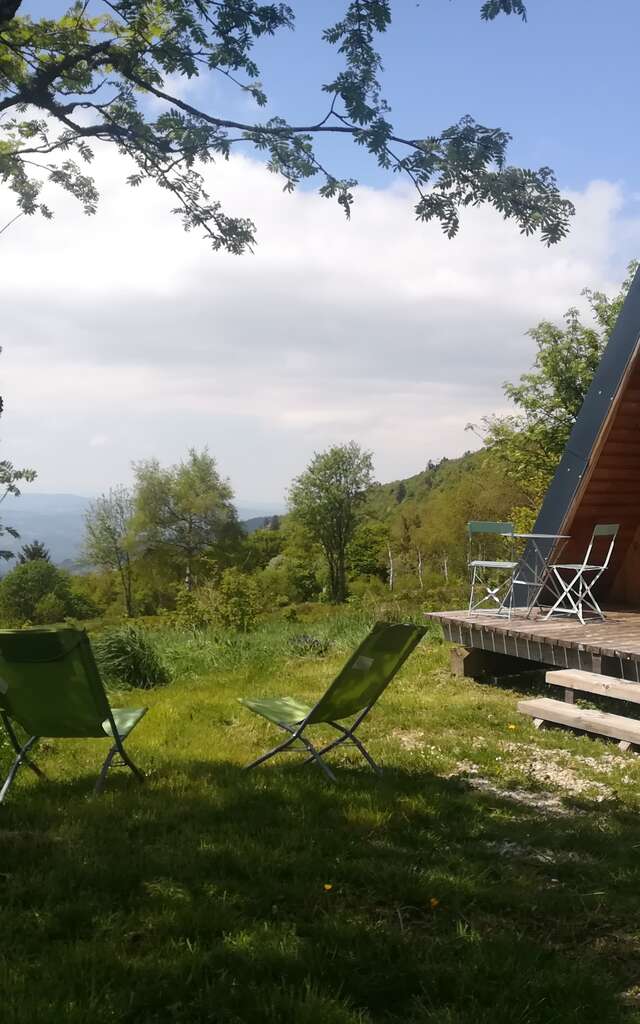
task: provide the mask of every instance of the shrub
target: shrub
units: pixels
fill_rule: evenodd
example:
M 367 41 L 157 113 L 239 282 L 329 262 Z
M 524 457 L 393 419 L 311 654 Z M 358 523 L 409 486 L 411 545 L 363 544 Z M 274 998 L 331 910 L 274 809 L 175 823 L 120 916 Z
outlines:
M 102 613 L 101 607 L 94 602 L 88 595 L 76 592 L 74 588 L 70 595 L 70 601 L 66 603 L 68 608 L 67 615 L 79 620 L 84 620 L 97 617 Z
M 360 602 L 365 605 L 369 605 L 378 602 L 387 598 L 390 592 L 388 585 L 376 576 L 367 575 L 357 577 L 349 582 L 349 599 L 353 602 Z
M 17 566 L 9 572 L 0 585 L 0 613 L 5 622 L 12 625 L 21 625 L 27 622 L 38 624 L 48 624 L 61 621 L 68 617 L 86 619 L 99 614 L 99 609 L 89 597 L 74 591 L 74 581 L 70 574 L 60 569 L 46 559 L 33 559 Z
M 206 595 L 200 590 L 190 590 L 182 584 L 176 591 L 175 606 L 175 611 L 172 618 L 176 626 L 183 629 L 203 629 L 212 623 L 214 615 L 208 599 L 208 589 Z
M 3 617 L 8 623 L 20 625 L 28 620 L 35 623 L 55 621 L 49 617 L 53 612 L 54 605 L 52 600 L 44 604 L 43 612 L 47 619 L 40 618 L 38 610 L 40 603 L 47 597 L 56 598 L 56 617 L 59 622 L 64 616 L 74 614 L 74 603 L 69 574 L 59 569 L 47 560 L 39 559 L 26 562 L 13 568 L 3 580 L 0 589 L 0 609 Z
M 330 649 L 331 643 L 327 638 L 323 638 L 307 634 L 295 634 L 289 638 L 288 647 L 290 653 L 300 657 L 305 657 L 309 656 L 322 657 L 326 655 Z
M 225 627 L 239 631 L 246 632 L 255 625 L 260 605 L 260 594 L 255 578 L 242 572 L 236 568 L 231 568 L 224 571 L 215 595 L 215 612 L 217 620 Z
M 34 618 L 37 623 L 44 624 L 49 624 L 62 622 L 69 613 L 68 603 L 63 600 L 58 594 L 53 592 L 47 594 L 38 601 L 35 607 L 34 614 Z
M 297 603 L 315 599 L 320 589 L 314 565 L 299 559 L 289 557 L 281 554 L 273 559 L 260 575 L 261 588 L 267 605 L 281 607 L 289 603 Z
M 121 683 L 145 689 L 169 682 L 169 674 L 158 653 L 154 644 L 143 630 L 131 624 L 105 631 L 93 641 L 93 649 L 100 669 L 107 681 Z

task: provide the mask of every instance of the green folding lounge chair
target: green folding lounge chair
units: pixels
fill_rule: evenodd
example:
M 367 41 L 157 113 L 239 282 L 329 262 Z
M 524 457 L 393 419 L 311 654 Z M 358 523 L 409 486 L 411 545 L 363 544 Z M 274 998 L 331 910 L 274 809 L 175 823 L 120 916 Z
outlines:
M 278 726 L 289 735 L 284 741 L 248 765 L 247 769 L 253 768 L 279 753 L 290 751 L 310 754 L 304 764 L 313 762 L 320 766 L 329 779 L 336 781 L 335 775 L 323 759 L 323 755 L 345 742 L 353 743 L 375 772 L 380 774 L 381 770 L 354 733 L 402 665 L 425 634 L 427 628 L 410 624 L 390 624 L 381 622 L 376 624 L 317 703 L 313 707 L 291 697 L 252 700 L 239 698 L 241 704 Z M 318 750 L 305 735 L 308 726 L 323 724 L 330 726 L 341 735 Z M 350 725 L 342 724 L 346 719 L 353 719 Z
M 102 792 L 108 770 L 112 765 L 127 766 L 141 782 L 145 778 L 124 749 L 124 742 L 146 712 L 148 708 L 128 709 L 111 708 L 85 631 L 69 628 L 0 630 L 0 717 L 17 756 L 0 791 L 0 804 L 6 795 L 21 765 L 26 765 L 40 777 L 45 777 L 28 755 L 39 738 L 75 737 L 112 739 L 113 743 L 102 766 L 95 788 L 96 793 Z M 29 737 L 23 744 L 16 735 L 15 724 L 25 730 Z

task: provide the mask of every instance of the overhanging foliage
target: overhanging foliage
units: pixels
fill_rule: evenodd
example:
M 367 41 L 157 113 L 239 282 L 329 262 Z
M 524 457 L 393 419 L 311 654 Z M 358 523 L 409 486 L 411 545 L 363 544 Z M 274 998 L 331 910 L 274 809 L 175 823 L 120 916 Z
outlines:
M 346 5 L 344 17 L 324 31 L 323 40 L 341 55 L 342 69 L 321 87 L 328 99 L 324 115 L 305 124 L 291 124 L 283 115 L 240 121 L 186 101 L 171 83 L 177 78 L 224 77 L 262 108 L 268 100 L 252 50 L 256 41 L 294 27 L 294 11 L 288 4 L 233 0 L 98 0 L 94 5 L 79 0 L 58 17 L 34 20 L 20 13 L 20 0 L 0 0 L 0 180 L 15 193 L 19 213 L 53 215 L 41 192 L 46 181 L 74 195 L 88 215 L 95 212 L 100 195 L 88 170 L 96 140 L 113 145 L 137 166 L 127 180 L 134 188 L 147 178 L 169 192 L 186 229 L 201 229 L 214 247 L 239 254 L 254 246 L 256 226 L 247 218 L 228 215 L 206 189 L 202 166 L 228 157 L 234 147 L 247 145 L 266 155 L 269 169 L 281 176 L 288 191 L 307 178 L 316 181 L 321 195 L 337 200 L 349 217 L 357 181 L 334 174 L 318 157 L 314 142 L 325 134 L 341 136 L 365 149 L 384 170 L 407 177 L 416 189 L 415 214 L 420 221 L 438 221 L 449 238 L 457 233 L 462 209 L 487 203 L 516 223 L 524 234 L 538 233 L 548 245 L 566 235 L 573 205 L 561 196 L 550 168 L 524 169 L 507 164 L 508 131 L 486 127 L 467 116 L 440 132 L 428 134 L 420 124 L 412 137 L 396 134 L 380 82 L 382 67 L 377 40 L 391 25 L 392 0 L 354 0 Z M 491 0 L 481 7 L 481 16 L 489 21 L 501 14 L 526 16 L 524 4 L 518 0 Z

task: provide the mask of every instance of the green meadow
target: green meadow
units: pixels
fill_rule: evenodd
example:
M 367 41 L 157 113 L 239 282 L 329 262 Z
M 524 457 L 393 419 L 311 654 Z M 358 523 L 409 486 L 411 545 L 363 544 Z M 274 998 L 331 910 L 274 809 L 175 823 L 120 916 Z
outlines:
M 149 706 L 149 711 L 127 747 L 148 776 L 143 786 L 123 770 L 112 771 L 102 798 L 91 792 L 105 750 L 99 741 L 43 740 L 37 758 L 48 779 L 42 783 L 25 768 L 0 810 L 0 889 L 4 923 L 0 951 L 2 1024 L 105 1024 L 109 1022 L 299 1022 L 303 1024 L 515 1024 L 599 1024 L 640 1020 L 638 893 L 640 878 L 640 761 L 610 745 L 558 731 L 538 732 L 514 710 L 520 691 L 451 676 L 447 647 L 433 629 L 411 657 L 363 726 L 362 737 L 385 771 L 381 779 L 344 746 L 332 759 L 339 781 L 333 785 L 297 755 L 285 755 L 247 774 L 241 766 L 277 742 L 277 732 L 238 704 L 236 697 L 291 694 L 309 699 L 319 695 L 371 623 L 348 609 L 304 625 L 325 655 L 301 653 L 299 623 L 267 622 L 246 637 L 163 628 L 154 637 L 173 681 L 151 690 L 110 689 L 114 706 Z

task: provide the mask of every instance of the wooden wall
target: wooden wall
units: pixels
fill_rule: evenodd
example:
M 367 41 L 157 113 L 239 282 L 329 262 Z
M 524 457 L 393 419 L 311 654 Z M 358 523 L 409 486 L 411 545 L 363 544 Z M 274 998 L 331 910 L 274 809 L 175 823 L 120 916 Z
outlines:
M 618 523 L 620 528 L 609 569 L 604 575 L 598 588 L 599 596 L 609 603 L 640 607 L 640 361 L 636 358 L 627 373 L 608 420 L 594 450 L 592 459 L 561 532 L 571 534 L 571 539 L 553 561 L 570 562 L 582 561 L 594 525 L 598 523 Z

